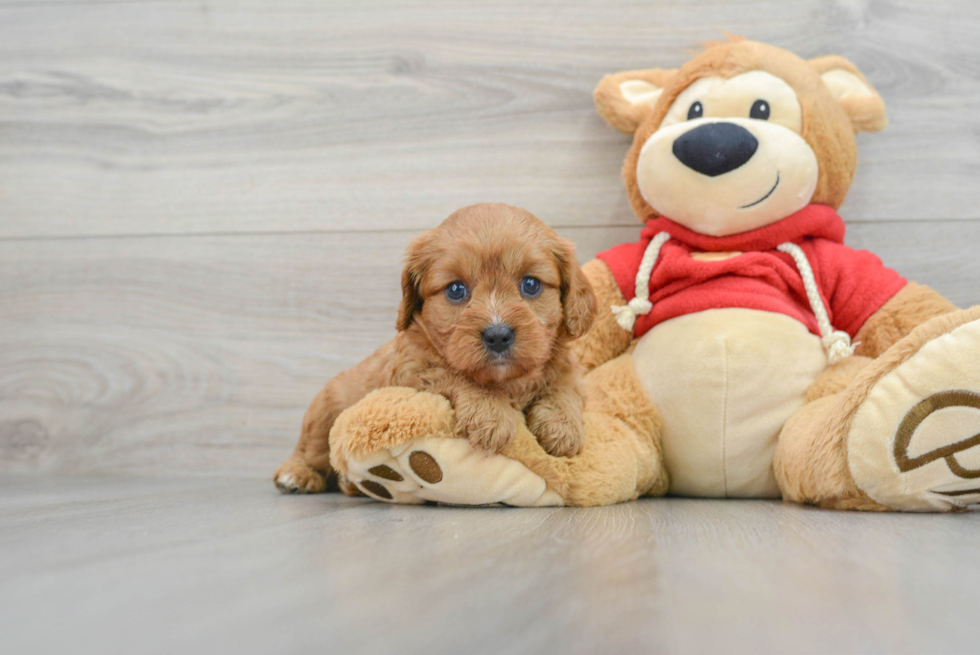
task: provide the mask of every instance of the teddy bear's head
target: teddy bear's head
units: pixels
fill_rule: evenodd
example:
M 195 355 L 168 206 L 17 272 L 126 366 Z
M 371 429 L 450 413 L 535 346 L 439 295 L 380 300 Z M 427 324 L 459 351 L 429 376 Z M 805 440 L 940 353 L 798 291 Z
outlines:
M 882 130 L 887 124 L 886 110 L 880 96 L 851 62 L 837 55 L 804 60 L 784 49 L 735 38 L 730 42 L 712 45 L 678 70 L 655 69 L 624 72 L 604 77 L 595 92 L 596 107 L 608 123 L 635 138 L 622 170 L 632 207 L 641 220 L 662 215 L 699 233 L 722 236 L 744 232 L 776 222 L 814 202 L 838 208 L 844 200 L 856 167 L 855 132 Z

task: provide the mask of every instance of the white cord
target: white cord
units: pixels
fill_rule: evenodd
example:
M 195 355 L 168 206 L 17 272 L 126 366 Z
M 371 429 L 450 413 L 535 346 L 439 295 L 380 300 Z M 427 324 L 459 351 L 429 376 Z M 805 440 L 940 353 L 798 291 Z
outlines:
M 611 308 L 618 324 L 625 330 L 629 332 L 633 331 L 636 318 L 641 315 L 646 315 L 651 311 L 653 306 L 649 299 L 650 294 L 649 281 L 653 268 L 657 261 L 662 246 L 671 238 L 669 232 L 659 232 L 651 241 L 645 249 L 635 280 L 635 297 L 625 305 L 616 305 Z
M 802 278 L 809 303 L 817 321 L 822 343 L 827 353 L 830 364 L 834 364 L 852 355 L 856 344 L 852 344 L 849 336 L 846 332 L 834 329 L 830 322 L 827 310 L 820 296 L 812 268 L 803 250 L 795 244 L 787 242 L 777 246 L 777 250 L 791 255 Z M 644 252 L 635 280 L 635 297 L 625 305 L 618 305 L 611 307 L 617 322 L 625 331 L 632 332 L 637 316 L 649 314 L 653 306 L 649 299 L 649 280 L 662 247 L 671 237 L 668 232 L 660 232 L 650 242 Z
M 822 343 L 827 353 L 830 364 L 834 364 L 846 358 L 854 353 L 854 347 L 851 343 L 850 337 L 846 332 L 834 329 L 830 322 L 827 310 L 820 296 L 811 265 L 800 247 L 792 243 L 785 243 L 778 246 L 777 250 L 788 254 L 792 257 L 803 280 L 808 300 L 812 310 L 816 318 L 822 339 Z

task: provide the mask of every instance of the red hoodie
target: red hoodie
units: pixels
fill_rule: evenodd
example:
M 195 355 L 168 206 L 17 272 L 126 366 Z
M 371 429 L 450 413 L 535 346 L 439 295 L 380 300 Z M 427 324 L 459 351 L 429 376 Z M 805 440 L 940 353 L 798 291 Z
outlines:
M 638 337 L 663 321 L 713 308 L 748 308 L 785 314 L 799 320 L 815 335 L 820 336 L 816 319 L 809 304 L 802 278 L 791 256 L 775 249 L 780 243 L 791 242 L 801 247 L 811 266 L 832 325 L 853 337 L 869 317 L 907 283 L 897 272 L 884 266 L 878 257 L 867 251 L 853 249 L 843 245 L 845 224 L 830 206 L 813 204 L 777 222 L 748 232 L 722 237 L 699 234 L 663 217 L 648 220 L 639 242 L 619 245 L 596 256 L 608 265 L 627 301 L 635 296 L 635 278 L 646 247 L 657 233 L 668 232 L 672 237 L 662 247 L 650 279 L 650 300 L 654 307 L 648 314 L 637 316 L 633 334 Z M 700 261 L 691 257 L 691 252 L 740 252 L 738 256 L 716 261 Z

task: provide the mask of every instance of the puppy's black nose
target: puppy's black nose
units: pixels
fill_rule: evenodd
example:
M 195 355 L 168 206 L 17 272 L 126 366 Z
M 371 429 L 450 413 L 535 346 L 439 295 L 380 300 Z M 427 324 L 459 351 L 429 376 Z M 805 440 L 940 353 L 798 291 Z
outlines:
M 510 326 L 497 324 L 486 328 L 482 333 L 482 340 L 486 348 L 495 353 L 501 354 L 510 349 L 514 341 L 514 331 Z
M 716 122 L 704 124 L 683 134 L 674 141 L 672 149 L 676 158 L 688 167 L 707 176 L 714 177 L 735 170 L 751 159 L 758 147 L 758 141 L 749 131 L 738 125 L 727 122 Z

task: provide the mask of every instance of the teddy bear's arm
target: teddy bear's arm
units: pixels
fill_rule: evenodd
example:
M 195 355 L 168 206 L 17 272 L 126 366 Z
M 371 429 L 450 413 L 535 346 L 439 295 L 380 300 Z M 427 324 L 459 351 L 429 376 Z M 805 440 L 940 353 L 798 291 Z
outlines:
M 868 319 L 855 336 L 854 341 L 858 343 L 855 354 L 872 358 L 877 357 L 895 343 L 907 335 L 916 327 L 934 317 L 956 311 L 958 308 L 941 295 L 927 286 L 910 282 Z
M 597 316 L 590 329 L 586 334 L 570 344 L 580 363 L 590 370 L 618 356 L 627 350 L 632 340 L 632 333 L 619 326 L 611 309 L 615 305 L 625 305 L 626 301 L 621 292 L 611 272 L 605 262 L 595 259 L 585 264 L 581 269 L 589 281 L 596 296 Z

